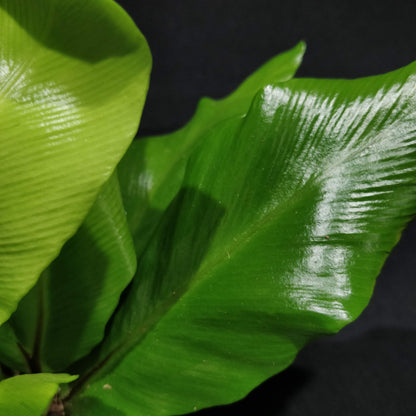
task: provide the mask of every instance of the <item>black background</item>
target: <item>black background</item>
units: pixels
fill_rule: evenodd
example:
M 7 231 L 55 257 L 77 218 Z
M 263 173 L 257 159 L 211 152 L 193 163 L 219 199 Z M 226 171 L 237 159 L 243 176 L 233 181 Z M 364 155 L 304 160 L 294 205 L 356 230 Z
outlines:
M 308 45 L 304 61 L 297 76 L 351 78 L 387 72 L 416 60 L 416 1 L 349 1 L 185 0 L 119 0 L 120 4 L 129 12 L 149 42 L 154 61 L 149 93 L 140 129 L 140 136 L 168 132 L 180 127 L 191 117 L 200 96 L 219 98 L 229 93 L 248 75 L 268 59 L 304 40 Z M 377 282 L 374 297 L 360 318 L 335 336 L 312 344 L 301 352 L 293 365 L 287 370 L 265 383 L 240 402 L 229 406 L 197 412 L 201 416 L 248 415 L 270 416 L 319 415 L 370 415 L 387 416 L 416 415 L 416 222 L 407 230 L 386 264 Z

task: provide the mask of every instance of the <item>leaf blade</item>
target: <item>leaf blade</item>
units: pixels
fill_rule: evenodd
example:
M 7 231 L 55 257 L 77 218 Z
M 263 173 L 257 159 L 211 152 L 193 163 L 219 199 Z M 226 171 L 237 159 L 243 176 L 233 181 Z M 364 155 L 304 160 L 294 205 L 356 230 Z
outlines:
M 0 360 L 1 364 L 5 365 L 9 368 L 17 371 L 26 373 L 30 371 L 28 364 L 22 351 L 18 345 L 18 340 L 12 326 L 7 322 L 0 327 Z
M 0 36 L 2 40 L 0 48 L 0 109 L 2 116 L 0 135 L 2 146 L 0 152 L 0 218 L 1 241 L 0 256 L 0 322 L 7 320 L 21 298 L 34 284 L 42 271 L 58 253 L 64 242 L 74 233 L 91 206 L 100 187 L 110 175 L 136 132 L 147 88 L 150 66 L 150 55 L 145 40 L 129 17 L 111 0 L 86 3 L 74 0 L 62 4 L 55 0 L 38 0 L 31 2 L 1 0 L 0 5 Z
M 37 374 L 21 375 L 6 379 L 0 382 L 0 411 L 4 414 L 19 416 L 41 416 L 48 407 L 53 397 L 58 390 L 59 384 L 68 383 L 75 380 L 78 376 L 72 376 L 65 374 L 45 374 Z
M 134 275 L 137 263 L 132 239 L 127 226 L 116 173 L 114 173 L 101 189 L 97 199 L 75 235 L 66 242 L 60 254 L 45 271 L 33 289 L 23 298 L 11 319 L 12 325 L 15 329 L 21 344 L 25 346 L 27 353 L 36 360 L 43 371 L 63 371 L 72 363 L 85 355 L 102 340 L 107 322 L 117 306 L 121 294 Z
M 416 63 L 389 74 L 356 80 L 293 80 L 280 85 L 266 87 L 255 99 L 247 117 L 226 120 L 204 136 L 188 163 L 181 190 L 166 211 L 140 262 L 129 296 L 116 319 L 101 353 L 108 360 L 91 375 L 91 386 L 75 399 L 80 410 L 83 399 L 94 398 L 109 406 L 119 404 L 127 413 L 137 411 L 147 415 L 181 414 L 216 404 L 224 404 L 239 399 L 259 383 L 289 365 L 303 344 L 319 335 L 334 333 L 357 317 L 368 302 L 375 280 L 387 255 L 397 242 L 404 227 L 416 213 L 416 128 L 414 119 L 416 67 Z M 111 395 L 100 387 L 104 381 L 113 387 Z
M 103 339 L 105 327 L 116 307 L 122 292 L 134 276 L 137 264 L 133 242 L 127 226 L 116 173 L 114 173 L 101 189 L 96 201 L 78 231 L 64 246 L 59 256 L 49 267 L 47 280 L 46 307 L 48 314 L 45 318 L 43 333 L 41 359 L 47 366 L 55 371 L 61 371 L 86 354 Z M 74 299 L 78 300 L 74 306 Z
M 146 138 L 133 142 L 118 167 L 118 171 L 129 224 L 135 243 L 137 255 L 140 255 L 160 218 L 160 213 L 164 211 L 175 196 L 179 189 L 184 175 L 187 161 L 189 156 L 203 134 L 228 118 L 235 117 L 243 117 L 249 109 L 252 100 L 255 93 L 269 83 L 283 82 L 293 77 L 301 63 L 306 46 L 301 42 L 293 48 L 274 57 L 251 75 L 231 94 L 220 100 L 213 100 L 209 98 L 203 98 L 199 103 L 195 114 L 189 123 L 183 128 L 171 134 Z M 139 187 L 131 184 L 139 182 Z

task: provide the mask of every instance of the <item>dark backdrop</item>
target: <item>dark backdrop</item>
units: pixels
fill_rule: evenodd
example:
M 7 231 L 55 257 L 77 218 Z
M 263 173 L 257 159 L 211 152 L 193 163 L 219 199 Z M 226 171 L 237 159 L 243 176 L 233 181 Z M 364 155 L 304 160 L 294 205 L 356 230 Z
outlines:
M 416 60 L 416 1 L 374 1 L 250 0 L 119 0 L 120 4 L 129 12 L 149 41 L 154 60 L 150 90 L 141 125 L 141 135 L 169 132 L 183 125 L 193 113 L 200 96 L 220 98 L 234 89 L 245 77 L 273 55 L 292 47 L 300 40 L 306 40 L 307 51 L 298 75 L 304 77 L 338 77 L 351 78 L 376 74 L 392 70 Z M 253 416 L 338 415 L 416 416 L 416 224 L 412 223 L 387 262 L 378 280 L 372 301 L 360 318 L 336 336 L 314 343 L 301 352 L 297 360 L 289 369 L 262 385 L 241 402 L 230 406 L 199 412 L 200 416 L 248 415 Z

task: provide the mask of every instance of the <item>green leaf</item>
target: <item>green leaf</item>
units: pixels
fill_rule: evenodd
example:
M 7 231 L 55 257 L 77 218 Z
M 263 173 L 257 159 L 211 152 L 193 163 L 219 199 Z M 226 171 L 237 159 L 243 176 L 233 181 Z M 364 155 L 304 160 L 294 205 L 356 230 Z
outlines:
M 103 339 L 105 326 L 118 303 L 120 295 L 132 278 L 136 269 L 136 260 L 133 243 L 127 225 L 118 182 L 117 175 L 113 174 L 101 189 L 96 201 L 76 234 L 64 246 L 60 254 L 44 273 L 41 279 L 22 300 L 9 322 L 0 327 L 0 362 L 20 371 L 29 372 L 22 349 L 24 349 L 35 371 L 46 370 L 61 371 L 88 352 Z
M 10 323 L 6 321 L 0 328 L 0 364 L 5 365 L 11 369 L 26 373 L 30 371 L 28 364 L 22 351 L 18 345 L 18 340 Z
M 43 285 L 44 279 L 42 274 L 36 285 L 25 295 L 19 303 L 17 310 L 12 315 L 9 321 L 8 321 L 13 329 L 18 341 L 18 343 L 24 350 L 28 357 L 32 357 L 38 353 L 33 350 L 39 347 L 35 344 L 38 342 L 41 335 L 41 330 L 43 318 L 43 302 L 44 304 L 43 294 L 44 290 Z M 36 372 L 40 370 L 39 365 L 37 365 Z
M 127 226 L 125 213 L 121 198 L 117 177 L 114 173 L 109 181 L 105 184 L 91 210 L 75 236 L 66 243 L 61 253 L 48 270 L 45 294 L 46 298 L 45 307 L 47 313 L 43 335 L 41 356 L 41 360 L 56 371 L 64 369 L 71 363 L 89 352 L 104 336 L 105 325 L 117 306 L 121 293 L 134 276 L 137 264 L 133 242 Z
M 120 295 L 132 278 L 136 269 L 136 259 L 133 243 L 127 225 L 117 177 L 114 173 L 101 190 L 96 201 L 75 236 L 68 240 L 60 254 L 45 272 L 43 276 L 35 287 L 21 302 L 12 317 L 12 321 L 21 341 L 31 356 L 38 355 L 35 359 L 39 361 L 42 370 L 61 371 L 74 361 L 86 354 L 102 340 L 106 323 L 117 306 Z M 40 333 L 36 336 L 36 327 Z
M 262 381 L 288 366 L 304 344 L 317 336 L 336 332 L 359 315 L 369 301 L 376 276 L 407 222 L 416 214 L 416 96 L 414 92 L 416 68 L 415 64 L 385 75 L 355 80 L 293 80 L 283 84 L 265 87 L 256 97 L 247 116 L 225 120 L 202 137 L 187 166 L 181 189 L 167 209 L 141 259 L 129 294 L 119 311 L 103 346 L 96 354 L 101 360 L 74 388 L 76 415 L 97 414 L 91 404 L 92 399 L 130 414 L 157 416 L 187 413 L 204 407 L 231 402 L 241 398 Z M 89 389 L 77 391 L 88 382 Z
M 166 208 L 179 190 L 183 178 L 188 157 L 202 135 L 224 120 L 237 116 L 243 117 L 248 111 L 253 98 L 256 92 L 268 84 L 285 81 L 293 77 L 301 62 L 305 49 L 305 45 L 302 41 L 296 47 L 273 58 L 245 80 L 238 89 L 224 99 L 218 101 L 207 98 L 203 98 L 199 103 L 196 113 L 190 122 L 183 128 L 171 134 L 134 141 L 119 166 L 119 176 L 130 228 L 133 234 L 137 254 L 140 255 L 159 220 L 161 214 Z
M 136 132 L 148 84 L 151 58 L 146 41 L 127 14 L 113 0 L 70 0 L 63 2 L 59 0 L 0 0 L 0 263 L 0 323 L 4 322 L 16 308 L 18 302 L 34 284 L 42 271 L 56 257 L 65 241 L 74 234 L 93 203 L 100 186 L 108 179 Z
M 6 379 L 0 382 L 0 414 L 4 415 L 21 416 L 42 416 L 49 406 L 53 397 L 58 392 L 59 384 L 68 383 L 75 380 L 78 376 L 72 376 L 65 374 L 45 374 L 38 374 L 22 375 Z
M 7 322 L 0 329 L 0 361 L 15 369 L 28 372 L 28 368 L 18 344 L 23 346 L 35 370 L 48 370 L 61 371 L 74 361 L 86 354 L 103 339 L 105 326 L 118 303 L 120 295 L 132 278 L 136 269 L 136 257 L 121 198 L 117 175 L 113 174 L 101 189 L 93 206 L 75 236 L 67 241 L 57 259 L 52 263 L 32 290 L 23 298 L 11 319 L 12 326 L 18 335 L 18 340 Z

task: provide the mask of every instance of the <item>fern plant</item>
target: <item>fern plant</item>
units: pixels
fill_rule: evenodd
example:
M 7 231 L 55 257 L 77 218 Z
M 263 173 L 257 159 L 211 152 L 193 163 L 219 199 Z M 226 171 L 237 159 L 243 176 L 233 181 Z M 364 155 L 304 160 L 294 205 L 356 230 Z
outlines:
M 302 346 L 317 337 L 335 333 L 356 318 L 368 303 L 377 276 L 387 256 L 416 211 L 415 63 L 385 75 L 353 80 L 292 79 L 301 62 L 306 46 L 302 43 L 270 60 L 223 100 L 202 99 L 193 118 L 185 127 L 171 134 L 134 141 L 148 85 L 151 59 L 147 42 L 126 13 L 113 0 L 0 0 L 0 359 L 3 379 L 0 383 L 0 414 L 19 416 L 64 413 L 76 416 L 178 415 L 240 399 L 261 382 L 289 366 Z

